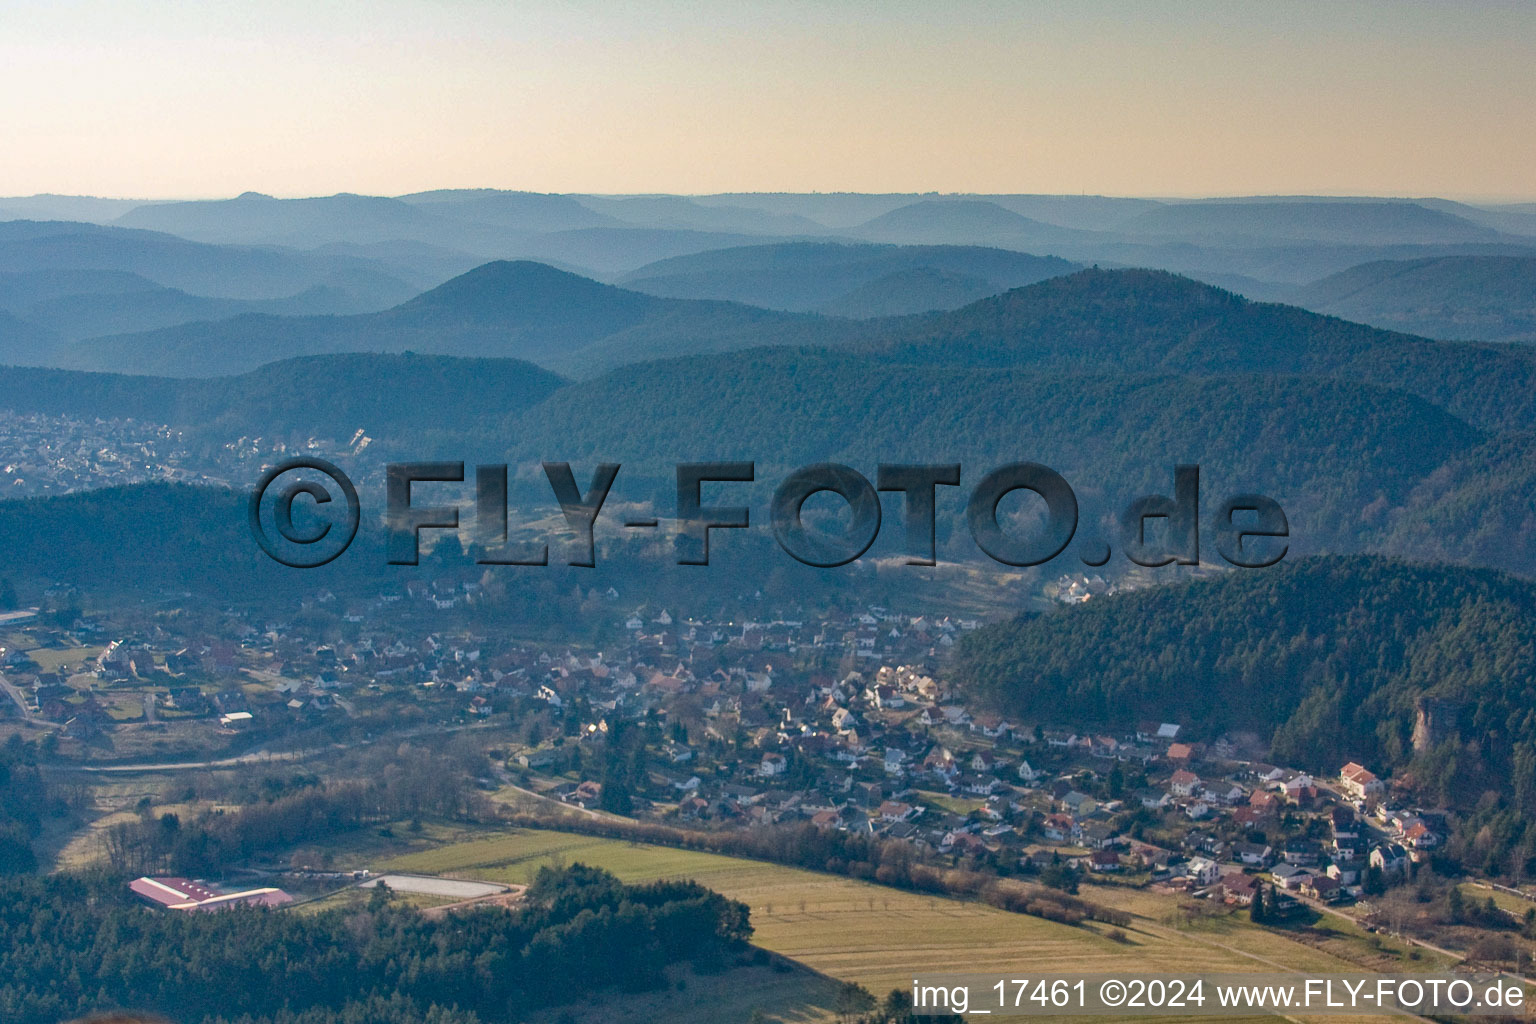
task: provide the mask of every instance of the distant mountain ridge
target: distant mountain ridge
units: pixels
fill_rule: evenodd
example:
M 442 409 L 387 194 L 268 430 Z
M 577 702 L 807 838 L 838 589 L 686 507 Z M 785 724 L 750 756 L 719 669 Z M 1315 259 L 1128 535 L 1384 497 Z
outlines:
M 1536 350 L 1522 346 L 1439 342 L 1393 333 L 1283 305 L 1250 302 L 1230 292 L 1161 271 L 1089 269 L 987 298 L 955 311 L 908 318 L 888 325 L 876 322 L 852 343 L 857 349 L 905 362 L 1036 368 L 1058 372 L 1092 372 L 1111 365 L 1123 372 L 1202 374 L 1246 372 L 1316 375 L 1362 380 L 1415 393 L 1488 430 L 1519 431 L 1536 418 Z
M 1443 210 L 1436 210 L 1411 202 L 1292 199 L 1288 201 L 1190 202 L 1167 204 L 1146 211 L 1118 225 L 1126 233 L 1194 239 L 1261 239 L 1273 242 L 1301 240 L 1328 243 L 1384 244 L 1427 243 L 1442 244 L 1498 240 L 1499 232 Z
M 987 200 L 959 198 L 921 200 L 885 213 L 851 229 L 848 233 L 871 240 L 914 244 L 1019 244 L 1034 245 L 1080 236 L 1080 232 L 1035 220 Z
M 888 315 L 954 308 L 974 299 L 1079 269 L 1078 265 L 1058 258 L 976 246 L 903 246 L 833 242 L 780 242 L 680 256 L 652 263 L 620 278 L 620 283 L 646 293 L 678 298 L 706 298 L 736 301 L 772 309 L 802 312 L 824 311 L 845 315 L 842 309 L 832 308 L 854 292 L 892 275 L 923 270 L 966 278 L 976 282 L 967 292 L 934 292 L 934 305 L 920 306 L 916 297 L 863 304 L 860 316 Z
M 457 356 L 528 359 L 549 367 L 602 366 L 690 351 L 708 351 L 759 343 L 776 331 L 789 335 L 821 326 L 812 319 L 728 303 L 663 299 L 607 285 L 530 261 L 496 261 L 480 267 L 388 311 L 354 316 L 284 317 L 249 315 L 212 323 L 187 324 L 149 333 L 97 339 L 73 345 L 66 359 L 72 368 L 182 376 L 213 376 L 247 371 L 272 360 L 319 353 L 412 351 Z
M 1536 255 L 1525 257 L 1506 255 L 1472 255 L 1367 263 L 1325 278 L 1289 294 L 1289 300 L 1304 307 L 1376 326 L 1450 340 L 1467 340 L 1536 342 Z
M 436 435 L 460 436 L 485 430 L 487 426 L 544 400 L 566 383 L 562 378 L 529 363 L 506 359 L 458 359 L 428 355 L 342 354 L 309 356 L 268 364 L 242 375 L 209 379 L 188 379 L 0 366 L 0 408 L 52 415 L 135 419 L 181 427 L 203 441 L 222 441 L 241 435 L 288 438 L 300 443 L 312 436 L 345 442 L 358 429 L 384 441 L 404 442 Z

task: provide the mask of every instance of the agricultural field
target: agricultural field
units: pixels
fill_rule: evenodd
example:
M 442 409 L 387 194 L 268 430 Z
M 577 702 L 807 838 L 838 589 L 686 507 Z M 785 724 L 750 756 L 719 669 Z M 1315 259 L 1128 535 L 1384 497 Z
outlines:
M 512 830 L 404 853 L 370 865 L 373 869 L 468 877 L 525 884 L 542 865 L 579 862 L 608 869 L 627 882 L 687 877 L 750 905 L 757 945 L 795 960 L 817 974 L 858 982 L 877 994 L 909 985 L 914 973 L 960 968 L 978 972 L 1088 972 L 1165 973 L 1261 971 L 1359 972 L 1362 963 L 1234 918 L 1183 920 L 1173 899 L 1135 890 L 1101 886 L 1084 896 L 1131 912 L 1136 918 L 1118 940 L 1109 926 L 1093 923 L 1072 927 L 963 901 L 926 896 L 834 876 L 748 860 L 553 831 Z

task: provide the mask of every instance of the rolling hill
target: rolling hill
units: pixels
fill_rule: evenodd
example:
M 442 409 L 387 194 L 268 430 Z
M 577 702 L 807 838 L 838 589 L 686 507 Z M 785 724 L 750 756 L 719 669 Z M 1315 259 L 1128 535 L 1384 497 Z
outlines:
M 119 226 L 159 231 L 199 242 L 250 245 L 280 245 L 309 248 L 332 242 L 368 242 L 407 239 L 443 242 L 446 225 L 428 209 L 390 198 L 344 194 L 327 197 L 280 199 L 250 191 L 233 199 L 162 203 L 142 206 L 128 212 L 115 221 Z
M 0 198 L 0 219 L 22 219 L 44 221 L 69 221 L 108 224 L 124 214 L 147 203 L 137 200 L 49 194 L 39 194 L 34 196 Z
M 923 266 L 893 272 L 877 279 L 860 285 L 820 307 L 820 312 L 830 315 L 861 319 L 904 315 L 957 308 L 1000 291 L 995 283 L 983 277 Z
M 418 352 L 460 356 L 528 359 L 549 367 L 607 367 L 636 359 L 741 347 L 773 338 L 818 331 L 818 320 L 727 303 L 662 299 L 606 285 L 535 262 L 496 262 L 482 266 L 388 311 L 358 316 L 296 317 L 249 315 L 211 323 L 189 324 L 153 332 L 97 339 L 72 346 L 67 363 L 74 368 L 178 376 L 209 376 L 243 372 L 267 362 L 308 354 L 350 352 Z
M 708 231 L 738 232 L 763 235 L 793 235 L 816 234 L 826 231 L 825 226 L 805 216 L 762 209 L 748 204 L 704 203 L 682 196 L 581 196 L 579 202 L 608 218 L 638 226 Z
M 200 296 L 240 299 L 283 299 L 329 281 L 339 275 L 361 275 L 376 288 L 410 294 L 417 290 L 371 261 L 351 256 L 308 253 L 276 249 L 208 245 L 163 233 L 70 222 L 0 221 L 0 273 L 107 271 L 135 274 L 166 288 L 178 289 Z
M 1490 255 L 1466 255 L 1406 261 L 1379 261 L 1361 265 L 1317 281 L 1292 293 L 1287 299 L 1307 308 L 1388 329 L 1453 340 L 1536 342 L 1536 256 Z
M 1120 224 L 1117 230 L 1125 234 L 1225 243 L 1244 241 L 1387 245 L 1398 244 L 1447 244 L 1498 240 L 1499 232 L 1454 214 L 1408 202 L 1373 200 L 1334 200 L 1300 197 L 1293 199 L 1265 199 L 1171 203 L 1150 209 Z
M 594 273 L 608 275 L 623 275 L 653 262 L 672 257 L 744 245 L 762 244 L 764 235 L 691 229 L 620 226 L 588 228 L 554 232 L 534 237 L 520 244 L 516 255 L 531 259 L 589 269 Z
M 958 306 L 967 301 L 1078 269 L 1076 265 L 1053 257 L 1039 257 L 1013 251 L 972 246 L 900 246 L 819 242 L 785 242 L 766 245 L 743 246 L 676 257 L 647 265 L 623 277 L 619 283 L 652 294 L 677 298 L 730 300 L 768 308 L 804 312 L 823 311 L 845 315 L 830 305 L 839 303 L 855 291 L 894 274 L 922 270 L 974 279 L 963 301 L 955 301 L 962 293 L 951 289 L 938 291 L 935 305 L 922 305 L 920 300 L 897 301 L 882 300 L 883 310 L 860 312 L 860 316 L 907 313 Z
M 177 289 L 161 288 L 145 281 L 149 287 L 70 292 L 11 307 L 13 311 L 69 341 L 115 334 L 149 331 L 193 322 L 232 318 L 252 312 L 287 316 L 355 314 L 387 308 L 410 296 L 384 282 L 353 279 L 358 285 L 353 289 L 337 283 L 315 285 L 298 294 L 280 299 L 246 300 L 199 296 Z
M 221 443 L 243 435 L 289 438 L 300 442 L 312 436 L 344 441 L 359 428 L 386 442 L 422 441 L 440 433 L 461 437 L 544 400 L 564 383 L 562 379 L 529 363 L 506 359 L 482 360 L 420 355 L 343 354 L 305 357 L 269 364 L 243 375 L 210 379 L 181 379 L 0 366 L 0 407 L 26 413 L 138 419 L 181 427 L 201 441 Z
M 676 461 L 756 460 L 760 480 L 773 480 L 796 466 L 826 460 L 845 462 L 870 475 L 879 462 L 962 462 L 968 487 L 992 467 L 1023 459 L 1042 462 L 1064 474 L 1078 492 L 1085 530 L 1139 494 L 1167 492 L 1177 462 L 1200 463 L 1209 502 L 1242 490 L 1258 490 L 1280 501 L 1291 517 L 1296 550 L 1357 550 L 1375 525 L 1364 517 L 1377 501 L 1392 507 L 1443 462 L 1482 442 L 1484 435 L 1421 399 L 1352 382 L 1275 376 L 1206 377 L 1047 374 L 1036 371 L 913 366 L 837 352 L 766 349 L 632 366 L 564 388 L 504 425 L 504 443 L 519 457 L 623 462 L 627 473 L 657 480 L 656 493 L 664 496 Z M 963 497 L 940 495 L 958 518 Z
M 1408 558 L 1498 566 L 1536 579 L 1536 515 L 1531 499 L 1536 493 L 1536 439 L 1529 434 L 1495 438 L 1453 457 L 1410 492 L 1402 505 L 1383 516 L 1388 529 L 1380 549 Z
M 46 365 L 57 357 L 61 341 L 55 334 L 39 326 L 0 309 L 0 366 L 29 366 Z
M 978 199 L 926 199 L 882 214 L 850 230 L 857 237 L 877 241 L 915 244 L 1006 245 L 1011 247 L 1023 244 L 1034 245 L 1078 237 L 1081 233 L 1041 222 L 1011 211 L 996 203 Z
M 1090 269 L 985 299 L 959 310 L 872 325 L 854 346 L 899 362 L 1031 368 L 1056 372 L 1095 372 L 1111 366 L 1125 372 L 1200 374 L 1259 372 L 1361 380 L 1415 394 L 1486 430 L 1519 432 L 1536 419 L 1536 351 L 1523 346 L 1438 342 L 1392 333 L 1282 305 L 1250 302 L 1229 292 L 1160 271 Z
M 399 201 L 445 218 L 498 226 L 522 233 L 537 234 L 594 227 L 615 226 L 619 223 L 616 219 L 592 209 L 572 197 L 562 195 L 489 189 L 458 189 L 423 192 L 398 197 Z
M 1453 799 L 1468 807 L 1488 788 L 1505 793 L 1520 814 L 1536 810 L 1536 723 L 1529 710 L 1536 698 L 1536 584 L 1489 571 L 1356 557 L 1309 559 L 1262 571 L 1227 573 L 1217 580 L 1143 590 L 982 629 L 964 643 L 956 677 L 961 688 L 1013 714 L 1032 716 L 1042 707 L 1065 720 L 1123 725 L 1146 719 L 1186 723 L 1193 738 L 1210 740 L 1229 730 L 1251 730 L 1272 741 L 1279 762 L 1331 773 L 1347 760 L 1415 774 L 1430 801 Z M 1439 700 L 1438 743 L 1413 744 L 1416 707 L 1421 697 Z
M 1517 437 L 1536 416 L 1536 352 L 1526 347 L 1438 342 L 1385 332 L 1289 307 L 1252 303 L 1215 288 L 1160 272 L 1091 270 L 1046 280 L 951 311 L 861 322 L 779 313 L 728 303 L 657 298 L 525 262 L 486 265 L 388 312 L 351 317 L 253 317 L 100 341 L 75 349 L 109 356 L 125 369 L 171 368 L 181 375 L 243 369 L 280 353 L 319 356 L 212 381 L 10 370 L 0 376 L 0 405 L 33 411 L 136 416 L 220 433 L 343 436 L 362 428 L 382 443 L 454 436 L 463 456 L 622 461 L 652 495 L 666 498 L 672 464 L 693 459 L 752 458 L 764 477 L 829 457 L 870 470 L 880 461 L 962 461 L 969 475 L 1019 457 L 1042 461 L 1066 474 L 1084 503 L 1084 524 L 1098 526 L 1133 495 L 1166 492 L 1174 463 L 1202 464 L 1210 502 L 1241 488 L 1269 493 L 1291 514 L 1296 551 L 1402 550 L 1451 523 L 1444 557 L 1532 572 L 1535 531 L 1518 500 L 1533 470 Z M 613 370 L 570 385 L 526 363 L 483 358 L 511 353 L 548 365 Z M 338 355 L 359 350 L 427 353 L 435 356 Z M 425 367 L 441 384 L 416 387 L 410 379 Z M 1495 498 L 1513 505 L 1494 514 L 1476 503 Z M 337 412 L 329 419 L 305 411 L 329 403 Z

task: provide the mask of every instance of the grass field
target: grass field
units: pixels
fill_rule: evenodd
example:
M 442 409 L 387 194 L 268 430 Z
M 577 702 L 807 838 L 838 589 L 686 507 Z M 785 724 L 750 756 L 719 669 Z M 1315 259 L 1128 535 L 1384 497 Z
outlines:
M 1501 890 L 1496 890 L 1489 886 L 1472 883 L 1463 883 L 1459 887 L 1468 902 L 1482 903 L 1491 897 L 1496 906 L 1512 913 L 1518 917 L 1523 917 L 1526 911 L 1536 906 L 1536 900 L 1529 899 Z
M 334 909 L 361 908 L 367 905 L 372 894 L 371 890 L 353 886 L 295 905 L 292 912 L 307 915 Z M 452 898 L 420 893 L 394 893 L 391 897 L 392 902 L 424 909 L 447 905 L 458 901 Z
M 909 985 L 914 973 L 941 971 L 1064 973 L 1073 972 L 1173 973 L 1255 971 L 1359 972 L 1361 963 L 1232 918 L 1186 924 L 1177 920 L 1172 899 L 1130 889 L 1100 888 L 1084 895 L 1123 908 L 1136 915 L 1124 942 L 1113 940 L 1104 925 L 1067 926 L 971 903 L 926 896 L 773 864 L 553 831 L 516 830 L 401 854 L 364 867 L 524 883 L 543 865 L 580 862 L 604 868 L 631 883 L 685 876 L 750 905 L 755 929 L 754 942 L 834 978 L 859 982 L 878 994 Z M 752 1007 L 739 1003 L 714 1019 L 746 1019 Z
M 62 665 L 77 665 L 83 661 L 98 657 L 103 649 L 99 646 L 61 649 L 37 648 L 26 651 L 27 655 L 40 666 L 43 671 L 48 672 L 57 671 Z
M 984 807 L 986 803 L 985 799 L 956 797 L 949 794 L 917 789 L 915 793 L 918 802 L 936 807 L 942 810 L 962 816 L 967 816 L 973 811 Z

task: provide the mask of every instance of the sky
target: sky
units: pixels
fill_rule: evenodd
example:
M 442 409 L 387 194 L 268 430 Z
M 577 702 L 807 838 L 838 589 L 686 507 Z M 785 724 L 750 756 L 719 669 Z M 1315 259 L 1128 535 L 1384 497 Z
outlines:
M 1502 200 L 1536 200 L 1536 3 L 1528 2 L 1115 2 L 690 2 L 422 0 L 220 0 L 3 0 L 0 16 L 0 196 L 45 192 L 142 198 L 227 196 L 250 190 L 285 196 L 481 187 L 591 193 L 785 191 L 1101 193 L 1123 195 L 1362 194 Z

